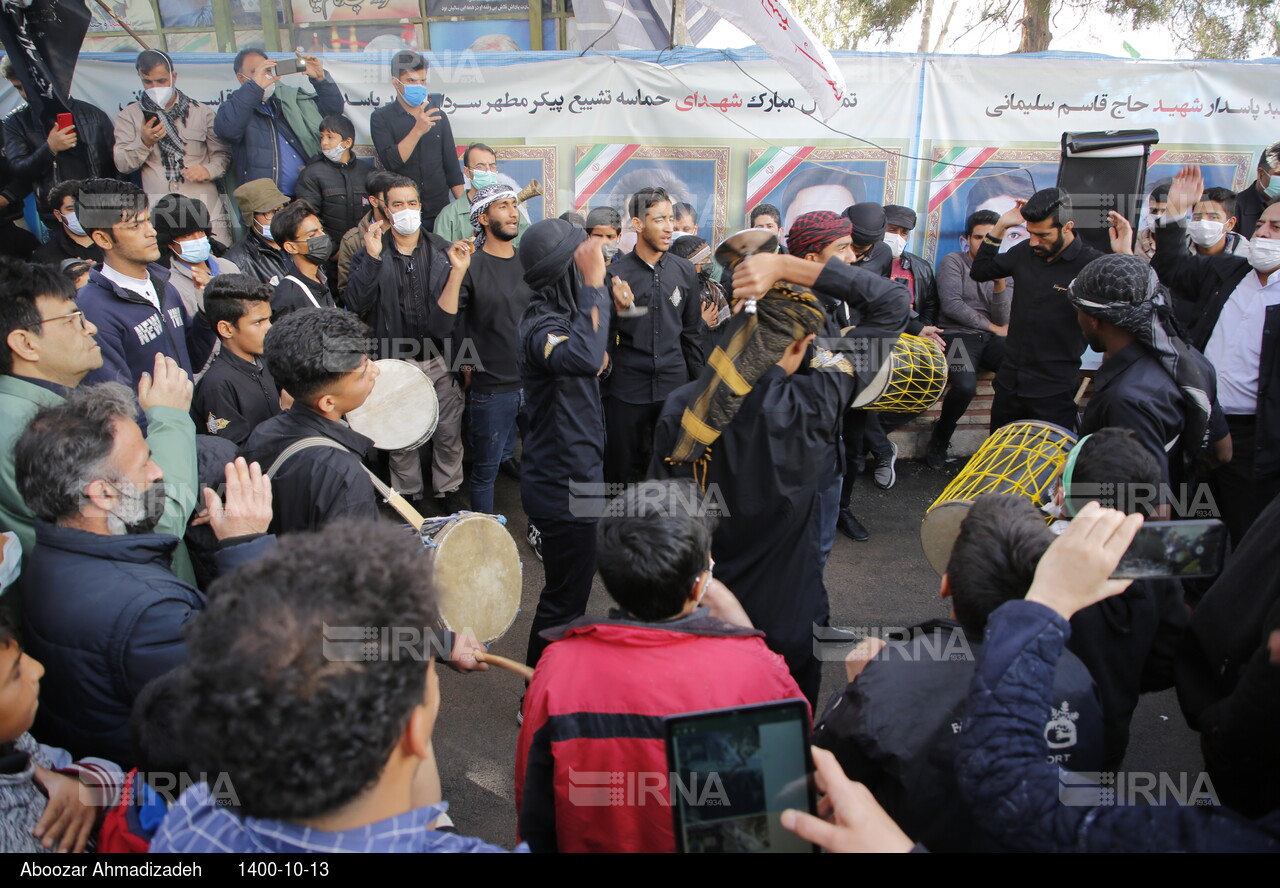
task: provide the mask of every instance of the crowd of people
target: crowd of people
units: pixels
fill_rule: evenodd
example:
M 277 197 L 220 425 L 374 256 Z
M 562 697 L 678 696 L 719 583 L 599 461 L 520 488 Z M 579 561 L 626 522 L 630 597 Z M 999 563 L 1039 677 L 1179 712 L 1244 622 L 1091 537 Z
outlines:
M 357 157 L 341 91 L 316 57 L 300 56 L 311 90 L 285 85 L 264 52 L 244 49 L 232 65 L 239 84 L 216 111 L 183 94 L 172 57 L 151 49 L 137 56 L 138 98 L 115 117 L 73 100 L 70 127 L 25 104 L 5 119 L 0 278 L 0 849 L 11 851 L 494 851 L 452 826 L 440 781 L 432 734 L 442 702 L 436 662 L 466 673 L 490 668 L 474 635 L 439 629 L 441 601 L 419 542 L 403 531 L 377 491 L 382 481 L 430 516 L 493 513 L 499 476 L 515 478 L 542 580 L 525 652 L 528 680 L 513 761 L 518 851 L 664 851 L 677 847 L 669 806 L 575 802 L 574 773 L 668 771 L 662 719 L 685 712 L 802 699 L 812 715 L 819 816 L 788 809 L 780 825 L 830 850 L 1276 850 L 1280 842 L 1280 599 L 1273 531 L 1280 526 L 1280 142 L 1264 150 L 1247 190 L 1207 189 L 1193 166 L 1152 190 L 1141 230 L 1113 212 L 1107 253 L 1077 234 L 1071 195 L 1054 187 L 967 218 L 964 249 L 932 263 L 905 248 L 918 220 L 913 209 L 845 196 L 752 207 L 745 222 L 773 245 L 722 268 L 698 230 L 697 209 L 654 183 L 636 185 L 623 204 L 532 222 L 489 145 L 470 143 L 460 155 L 420 53 L 397 52 L 388 71 L 396 99 L 373 112 L 374 162 Z M 944 353 L 950 380 L 923 459 L 939 480 L 982 371 L 995 373 L 989 430 L 1036 421 L 1081 434 L 1048 503 L 992 492 L 971 504 L 939 585 L 952 613 L 910 631 L 957 656 L 929 657 L 874 637 L 852 647 L 843 686 L 824 696 L 815 636 L 831 627 L 825 568 L 838 532 L 862 542 L 871 532 L 855 515 L 858 476 L 893 488 L 899 451 L 890 435 L 914 415 L 851 407 L 904 334 Z M 1176 687 L 1221 808 L 1064 806 L 1059 773 L 1114 772 L 1123 763 L 1139 695 Z M 1144 519 L 1196 518 L 1202 488 L 1229 531 L 1233 549 L 1216 580 L 1109 579 Z M 370 399 L 387 358 L 415 365 L 434 388 L 438 416 L 430 443 L 385 453 L 344 419 Z M 352 661 L 332 654 L 331 627 L 429 627 L 416 657 L 392 656 L 384 637 Z M 42 245 L 13 219 L 29 192 L 50 235 Z M 1081 357 L 1087 345 L 1104 356 L 1082 412 Z M 586 616 L 596 576 L 616 606 L 603 618 Z

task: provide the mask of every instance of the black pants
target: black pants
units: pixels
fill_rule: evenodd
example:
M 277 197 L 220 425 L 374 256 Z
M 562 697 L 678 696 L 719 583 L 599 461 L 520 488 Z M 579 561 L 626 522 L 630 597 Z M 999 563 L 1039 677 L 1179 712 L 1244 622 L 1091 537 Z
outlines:
M 848 409 L 844 416 L 843 437 L 846 456 L 846 469 L 840 499 L 840 509 L 848 508 L 851 502 L 859 461 L 869 449 L 877 459 L 887 458 L 893 452 L 883 422 L 892 415 L 858 409 Z
M 596 522 L 576 522 L 555 518 L 529 516 L 541 535 L 542 551 L 545 580 L 531 627 L 526 658 L 526 665 L 534 666 L 549 643 L 538 634 L 544 630 L 563 625 L 583 615 L 588 601 L 596 568 Z
M 1035 420 L 1055 424 L 1074 433 L 1077 429 L 1079 420 L 1078 407 L 1074 400 L 1075 389 L 1070 389 L 1062 393 L 1043 397 L 1028 397 L 1017 395 L 1002 386 L 998 378 L 993 386 L 994 392 L 990 418 L 990 429 L 992 433 L 1007 424 L 1018 421 Z
M 1254 465 L 1256 454 L 1256 418 L 1252 416 L 1228 415 L 1226 419 L 1232 437 L 1233 455 L 1231 462 L 1214 470 L 1210 477 L 1210 486 L 1221 518 L 1227 526 L 1234 546 L 1238 546 L 1245 533 L 1260 514 L 1280 492 L 1280 475 L 1273 475 L 1263 478 L 1256 475 Z
M 627 403 L 608 396 L 603 401 L 606 435 L 604 458 L 605 482 L 627 484 L 646 479 L 652 455 L 655 428 L 663 406 L 662 402 L 640 405 Z
M 1006 341 L 1004 337 L 989 333 L 958 333 L 943 335 L 947 348 L 950 387 L 943 400 L 940 415 L 934 428 L 933 436 L 935 440 L 945 443 L 949 442 L 960 419 L 965 413 L 976 394 L 978 368 L 997 372 L 1003 357 Z

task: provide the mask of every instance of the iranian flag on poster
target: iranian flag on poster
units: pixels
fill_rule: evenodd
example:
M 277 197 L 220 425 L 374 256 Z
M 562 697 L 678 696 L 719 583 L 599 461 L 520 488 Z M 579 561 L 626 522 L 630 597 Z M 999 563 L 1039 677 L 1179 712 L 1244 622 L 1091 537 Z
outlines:
M 750 164 L 748 175 L 746 207 L 754 207 L 760 203 L 790 175 L 813 151 L 814 147 L 798 146 L 770 147 Z
M 956 147 L 949 150 L 946 155 L 935 162 L 931 174 L 929 212 L 934 212 L 969 178 L 979 171 L 983 165 L 998 151 L 998 147 L 986 147 L 966 148 Z
M 580 210 L 589 206 L 592 198 L 641 146 L 636 144 L 593 145 L 575 164 L 575 209 Z

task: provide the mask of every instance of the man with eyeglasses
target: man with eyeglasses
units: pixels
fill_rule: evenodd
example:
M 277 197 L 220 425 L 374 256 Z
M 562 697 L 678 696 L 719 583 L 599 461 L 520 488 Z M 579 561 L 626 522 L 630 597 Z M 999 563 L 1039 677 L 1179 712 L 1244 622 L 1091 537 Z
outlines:
M 415 183 L 420 194 L 422 226 L 430 231 L 437 217 L 450 201 L 463 195 L 464 181 L 458 163 L 455 143 L 448 118 L 440 108 L 442 96 L 427 93 L 428 65 L 420 53 L 403 49 L 392 58 L 391 73 L 397 100 L 374 111 L 370 123 L 375 149 L 383 167 L 407 177 Z
M 45 265 L 6 260 L 0 263 L 0 437 L 0 530 L 15 532 L 26 555 L 35 547 L 35 515 L 17 488 L 14 465 L 14 443 L 39 408 L 60 404 L 88 373 L 103 366 L 103 354 L 94 336 L 98 330 L 76 306 L 74 288 L 66 275 Z M 188 413 L 192 387 L 189 379 L 172 359 L 158 355 L 152 371 L 138 388 L 138 399 L 148 421 L 147 443 L 156 462 L 167 478 L 165 511 L 156 529 L 181 536 L 196 500 L 195 429 Z M 187 583 L 195 580 L 186 548 L 179 544 L 172 557 L 172 570 Z M 13 606 L 18 598 L 10 594 L 0 601 Z
M 177 290 L 168 281 L 168 270 L 157 264 L 160 256 L 155 229 L 151 222 L 146 195 L 136 185 L 111 179 L 92 179 L 83 184 L 78 202 L 84 228 L 104 253 L 103 267 L 90 272 L 89 282 L 78 292 L 77 305 L 99 329 L 98 342 L 102 349 L 103 365 L 86 376 L 88 383 L 116 381 L 133 389 L 154 367 L 157 354 L 171 358 L 189 375 L 206 363 L 216 340 L 212 331 L 189 314 Z M 139 415 L 139 424 L 146 430 L 146 416 Z
M 459 197 L 442 210 L 433 225 L 433 232 L 451 243 L 460 239 L 472 237 L 471 206 L 479 190 L 488 186 L 498 184 L 498 167 L 496 153 L 488 146 L 479 142 L 469 145 L 462 155 L 463 171 L 471 186 Z M 523 231 L 529 227 L 530 222 L 522 206 L 517 202 L 518 226 L 516 236 L 512 243 L 518 248 Z

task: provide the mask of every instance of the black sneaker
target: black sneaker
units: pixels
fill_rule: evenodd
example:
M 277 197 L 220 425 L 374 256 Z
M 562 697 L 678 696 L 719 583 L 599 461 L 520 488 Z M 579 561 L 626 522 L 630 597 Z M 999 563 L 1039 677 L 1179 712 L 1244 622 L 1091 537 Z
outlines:
M 874 472 L 874 479 L 877 487 L 884 490 L 892 488 L 896 481 L 895 465 L 898 453 L 897 443 L 891 442 L 891 450 L 888 456 L 877 460 Z
M 851 512 L 848 508 L 842 508 L 839 513 L 837 523 L 837 528 L 852 540 L 861 542 L 869 540 L 869 533 L 865 527 Z
M 931 436 L 928 444 L 925 457 L 926 464 L 930 469 L 937 470 L 945 469 L 947 452 L 949 444 Z
M 527 540 L 539 561 L 543 561 L 541 538 L 541 534 L 533 523 L 529 521 L 527 533 Z

